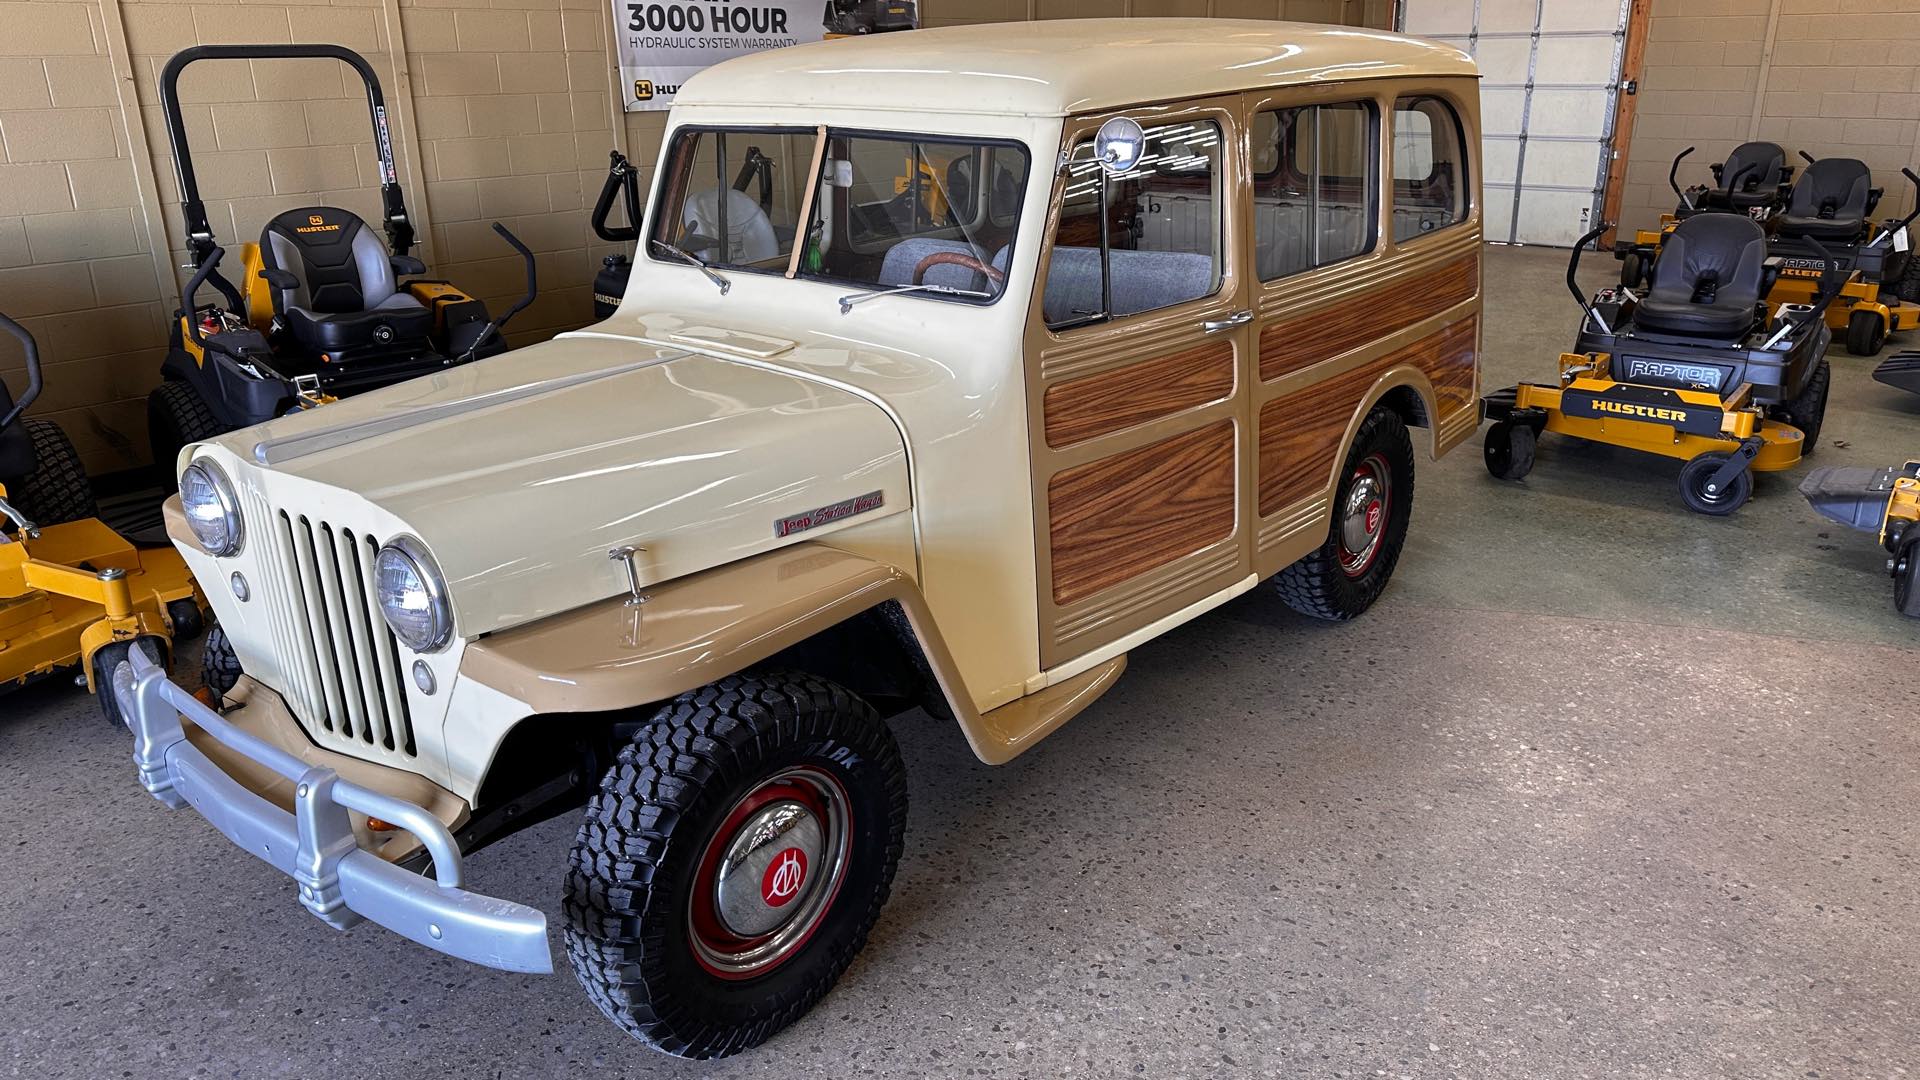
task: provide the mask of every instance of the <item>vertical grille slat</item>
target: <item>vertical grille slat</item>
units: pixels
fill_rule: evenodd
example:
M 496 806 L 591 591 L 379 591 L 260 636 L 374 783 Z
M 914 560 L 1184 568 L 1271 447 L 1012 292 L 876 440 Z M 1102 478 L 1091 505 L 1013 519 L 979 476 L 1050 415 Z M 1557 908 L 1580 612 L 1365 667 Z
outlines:
M 372 572 L 379 540 L 356 529 L 286 511 L 262 513 L 274 523 L 271 548 L 263 556 L 261 592 L 272 623 L 273 641 L 288 686 L 281 688 L 315 741 L 365 756 L 417 756 L 399 646 L 379 613 Z

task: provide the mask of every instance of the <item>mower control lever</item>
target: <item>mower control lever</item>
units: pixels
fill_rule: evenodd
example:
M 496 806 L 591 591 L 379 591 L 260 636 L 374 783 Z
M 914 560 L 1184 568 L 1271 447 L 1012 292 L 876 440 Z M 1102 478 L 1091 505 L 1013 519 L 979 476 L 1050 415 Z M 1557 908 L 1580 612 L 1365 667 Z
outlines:
M 642 218 L 638 195 L 638 174 L 627 158 L 618 151 L 610 151 L 609 171 L 593 210 L 591 223 L 594 233 L 603 240 L 616 243 L 632 241 L 638 238 Z M 624 195 L 623 203 L 628 224 L 624 226 L 609 226 L 607 222 L 616 195 Z
M 1669 170 L 1669 185 L 1686 209 L 1691 210 L 1696 206 L 1677 183 L 1677 172 L 1683 159 L 1695 151 L 1696 147 L 1689 146 L 1674 158 Z
M 23 394 L 0 420 L 0 431 L 6 430 L 40 394 L 42 387 L 42 377 L 37 344 L 32 336 L 26 329 L 9 317 L 0 313 L 0 327 L 20 341 L 24 351 L 28 386 Z
M 509 320 L 533 302 L 537 295 L 537 267 L 534 255 L 515 235 L 502 224 L 495 222 L 492 227 L 523 259 L 526 277 L 526 293 L 502 314 L 489 322 L 461 358 L 461 362 L 471 361 L 480 347 L 499 334 Z
M 1589 301 L 1578 285 L 1577 273 L 1582 251 L 1614 226 L 1610 223 L 1602 222 L 1578 239 L 1573 247 L 1566 276 L 1566 283 L 1569 291 L 1583 311 L 1590 317 L 1604 334 L 1612 336 L 1614 331 Z
M 1901 172 L 1915 187 L 1916 196 L 1914 209 L 1896 223 L 1888 227 L 1870 242 L 1870 246 L 1896 234 L 1913 223 L 1916 217 L 1920 217 L 1920 177 L 1909 167 L 1902 167 Z

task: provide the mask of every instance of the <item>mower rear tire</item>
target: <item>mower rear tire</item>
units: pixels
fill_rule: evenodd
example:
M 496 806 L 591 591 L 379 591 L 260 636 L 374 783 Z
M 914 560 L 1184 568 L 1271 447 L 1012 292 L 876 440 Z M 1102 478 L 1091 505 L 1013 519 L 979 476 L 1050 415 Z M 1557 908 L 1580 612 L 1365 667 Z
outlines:
M 1920 303 L 1920 257 L 1910 251 L 1900 276 L 1894 286 L 1894 291 L 1900 300 L 1909 303 Z
M 1810 456 L 1816 451 L 1829 397 L 1831 374 L 1830 362 L 1824 357 L 1820 357 L 1806 385 L 1797 396 L 1780 408 L 1780 417 L 1801 431 L 1804 436 L 1801 452 L 1802 458 Z
M 1753 483 L 1751 469 L 1744 469 L 1723 490 L 1709 493 L 1706 489 L 1709 481 L 1733 455 L 1721 451 L 1708 451 L 1688 460 L 1682 467 L 1677 481 L 1682 500 L 1689 510 L 1711 516 L 1727 516 L 1741 507 L 1750 497 Z
M 1388 407 L 1377 406 L 1363 419 L 1344 464 L 1336 492 L 1329 535 L 1323 545 L 1280 572 L 1272 581 L 1284 603 L 1301 614 L 1330 621 L 1347 621 L 1362 614 L 1386 587 L 1405 542 L 1414 493 L 1414 459 L 1412 443 L 1403 419 Z
M 132 648 L 139 647 L 152 660 L 164 668 L 169 666 L 169 645 L 166 639 L 152 635 L 144 635 L 129 641 L 110 642 L 96 650 L 91 659 L 91 664 L 95 694 L 103 716 L 109 724 L 124 730 L 127 724 L 113 690 L 113 679 L 116 669 L 130 660 Z
M 1502 419 L 1489 428 L 1483 444 L 1483 457 L 1489 473 L 1497 479 L 1515 481 L 1522 479 L 1529 474 L 1534 464 L 1537 438 L 1531 425 Z
M 1885 342 L 1887 335 L 1886 321 L 1876 312 L 1868 310 L 1855 310 L 1849 318 L 1846 340 L 1846 348 L 1851 355 L 1872 356 L 1878 353 Z
M 1909 617 L 1920 618 L 1920 538 L 1916 538 L 1901 545 L 1891 564 L 1891 569 L 1894 582 L 1894 607 L 1902 614 Z
M 156 466 L 161 475 L 163 489 L 170 493 L 177 489 L 176 465 L 179 453 L 187 445 L 217 436 L 226 430 L 202 397 L 185 382 L 168 379 L 150 393 L 147 408 L 150 443 Z
M 23 423 L 32 443 L 37 464 L 34 471 L 12 495 L 16 508 L 35 524 L 44 527 L 98 517 L 97 502 L 78 454 L 62 429 L 55 423 L 41 419 L 25 419 Z

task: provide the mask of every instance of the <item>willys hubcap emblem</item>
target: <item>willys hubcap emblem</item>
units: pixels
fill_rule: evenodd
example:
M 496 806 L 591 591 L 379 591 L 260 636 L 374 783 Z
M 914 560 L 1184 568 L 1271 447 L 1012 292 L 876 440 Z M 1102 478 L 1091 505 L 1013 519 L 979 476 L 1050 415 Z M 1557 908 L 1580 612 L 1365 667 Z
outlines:
M 799 847 L 789 847 L 778 854 L 768 866 L 762 878 L 761 891 L 763 901 L 772 908 L 786 905 L 801 893 L 807 874 L 807 862 L 805 853 Z

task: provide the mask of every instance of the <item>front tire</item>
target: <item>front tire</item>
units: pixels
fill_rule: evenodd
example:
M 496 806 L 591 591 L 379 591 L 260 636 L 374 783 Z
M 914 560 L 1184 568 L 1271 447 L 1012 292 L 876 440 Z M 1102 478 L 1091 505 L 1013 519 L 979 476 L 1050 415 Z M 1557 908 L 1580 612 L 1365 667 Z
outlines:
M 1751 495 L 1753 481 L 1751 469 L 1744 469 L 1721 490 L 1709 492 L 1706 486 L 1731 457 L 1728 452 L 1708 451 L 1689 459 L 1682 467 L 1677 481 L 1682 500 L 1689 510 L 1709 516 L 1727 516 L 1739 509 Z
M 576 974 L 598 1008 L 622 1029 L 663 1052 L 691 1058 L 723 1057 L 757 1045 L 802 1016 L 830 989 L 862 946 L 887 897 L 902 847 L 907 805 L 904 771 L 892 735 L 871 707 L 845 689 L 807 674 L 735 675 L 686 694 L 666 706 L 623 748 L 589 804 L 571 854 L 565 892 L 566 950 Z
M 1894 580 L 1893 600 L 1896 609 L 1905 616 L 1920 618 L 1920 538 L 1903 543 L 1893 562 L 1892 573 Z
M 1866 356 L 1876 355 L 1884 345 L 1887 335 L 1886 321 L 1874 310 L 1855 310 L 1849 318 L 1846 340 L 1847 351 L 1853 355 Z
M 1404 422 L 1391 409 L 1377 406 L 1367 415 L 1355 437 L 1342 470 L 1333 505 L 1334 518 L 1325 544 L 1279 573 L 1273 581 L 1283 601 L 1300 614 L 1331 621 L 1346 621 L 1361 615 L 1383 592 L 1402 550 L 1410 518 L 1414 488 L 1414 460 L 1411 440 Z
M 112 726 L 125 730 L 127 725 L 113 690 L 113 676 L 116 669 L 130 660 L 132 648 L 139 647 L 152 660 L 164 669 L 169 667 L 169 649 L 165 639 L 152 635 L 143 635 L 131 641 L 110 642 L 97 649 L 90 659 L 96 697 L 104 719 Z
M 1529 474 L 1534 464 L 1537 438 L 1531 425 L 1503 419 L 1490 426 L 1483 442 L 1483 458 L 1489 473 L 1497 479 L 1517 481 Z

